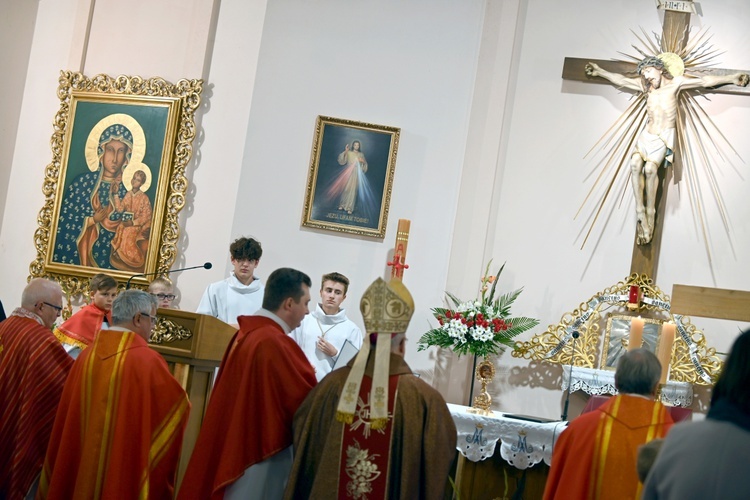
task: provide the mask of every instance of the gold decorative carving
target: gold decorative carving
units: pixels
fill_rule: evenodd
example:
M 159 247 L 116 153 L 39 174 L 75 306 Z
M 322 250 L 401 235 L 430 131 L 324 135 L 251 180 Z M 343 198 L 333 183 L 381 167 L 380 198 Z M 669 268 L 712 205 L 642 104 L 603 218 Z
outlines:
M 162 163 L 151 167 L 158 168 L 164 179 L 157 188 L 153 210 L 154 214 L 144 272 L 167 273 L 176 258 L 176 247 L 179 235 L 178 215 L 184 206 L 188 184 L 185 171 L 192 154 L 192 142 L 196 135 L 195 114 L 200 104 L 203 81 L 199 79 L 183 79 L 173 84 L 159 77 L 144 79 L 139 76 L 119 76 L 97 75 L 91 78 L 77 72 L 61 71 L 57 91 L 60 107 L 54 118 L 51 142 L 52 160 L 46 167 L 42 190 L 46 200 L 38 215 L 38 227 L 33 235 L 37 256 L 30 266 L 30 277 L 45 277 L 59 282 L 69 300 L 86 294 L 90 277 L 99 272 L 105 272 L 122 281 L 128 280 L 135 272 L 78 265 L 54 261 L 51 245 L 54 243 L 63 191 L 71 138 L 73 134 L 74 110 L 77 102 L 86 100 L 94 102 L 132 103 L 169 106 L 169 117 L 165 127 Z M 147 283 L 144 277 L 139 279 L 141 287 Z M 129 179 L 122 182 L 128 185 Z
M 150 344 L 159 344 L 170 343 L 181 340 L 186 340 L 192 337 L 192 331 L 166 318 L 161 317 L 157 317 L 156 323 L 152 331 L 151 337 L 149 341 Z
M 703 332 L 695 327 L 687 316 L 673 315 L 670 311 L 670 297 L 662 292 L 646 274 L 635 274 L 603 290 L 571 312 L 565 313 L 558 324 L 549 325 L 546 332 L 533 336 L 529 341 L 517 342 L 511 356 L 531 360 L 542 360 L 559 364 L 576 366 L 594 369 L 599 367 L 601 356 L 606 356 L 606 346 L 602 327 L 611 313 L 622 314 L 628 312 L 628 297 L 631 286 L 638 286 L 640 290 L 638 309 L 640 315 L 654 320 L 671 321 L 677 323 L 677 335 L 670 365 L 669 380 L 710 386 L 718 377 L 722 364 L 714 348 L 708 347 Z M 573 343 L 572 334 L 575 330 L 580 334 L 579 339 Z

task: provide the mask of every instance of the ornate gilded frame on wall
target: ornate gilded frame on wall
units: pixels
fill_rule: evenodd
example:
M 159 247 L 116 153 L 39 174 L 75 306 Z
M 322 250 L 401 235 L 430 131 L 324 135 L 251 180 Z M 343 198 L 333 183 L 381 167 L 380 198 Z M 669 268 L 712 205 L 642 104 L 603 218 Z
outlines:
M 45 196 L 34 237 L 37 256 L 30 266 L 31 277 L 48 277 L 59 282 L 68 297 L 85 294 L 90 276 L 103 271 L 122 282 L 134 276 L 134 284 L 146 285 L 147 280 L 137 274 L 167 272 L 176 258 L 176 244 L 179 236 L 178 215 L 183 207 L 188 184 L 185 171 L 192 154 L 192 142 L 196 134 L 195 113 L 199 105 L 203 81 L 183 79 L 174 84 L 159 78 L 144 79 L 138 76 L 116 76 L 98 75 L 92 78 L 76 72 L 61 71 L 57 93 L 61 104 L 55 117 L 51 139 L 52 161 L 46 168 L 42 190 Z
M 550 325 L 546 332 L 534 336 L 528 341 L 516 342 L 512 356 L 518 358 L 541 360 L 554 363 L 575 366 L 596 369 L 601 366 L 599 361 L 602 354 L 603 337 L 601 330 L 605 315 L 610 309 L 619 314 L 629 310 L 637 310 L 639 315 L 658 321 L 673 321 L 676 325 L 677 333 L 670 365 L 669 380 L 709 386 L 714 383 L 720 371 L 722 363 L 714 348 L 707 345 L 703 332 L 692 325 L 689 317 L 670 313 L 670 297 L 662 292 L 647 275 L 633 274 L 625 280 L 603 290 L 571 312 L 565 313 L 558 324 Z M 632 301 L 634 287 L 639 290 L 634 309 Z M 574 332 L 578 332 L 580 337 L 577 343 L 572 342 Z
M 385 237 L 400 132 L 399 128 L 328 117 L 317 116 L 302 221 L 302 226 L 380 238 Z

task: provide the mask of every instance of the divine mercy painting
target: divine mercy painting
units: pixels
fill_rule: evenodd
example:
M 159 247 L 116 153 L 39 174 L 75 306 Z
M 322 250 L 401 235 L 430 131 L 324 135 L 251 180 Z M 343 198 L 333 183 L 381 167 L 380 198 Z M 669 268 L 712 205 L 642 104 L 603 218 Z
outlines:
M 391 191 L 393 174 L 400 129 L 326 117 L 318 117 L 309 176 L 303 224 L 305 226 L 370 236 L 384 237 Z

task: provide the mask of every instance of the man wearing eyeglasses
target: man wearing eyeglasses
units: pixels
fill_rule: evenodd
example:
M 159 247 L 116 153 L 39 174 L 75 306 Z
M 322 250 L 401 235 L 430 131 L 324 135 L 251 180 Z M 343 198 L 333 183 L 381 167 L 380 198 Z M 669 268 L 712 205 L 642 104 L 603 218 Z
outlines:
M 39 485 L 39 497 L 51 499 L 88 498 L 172 498 L 183 434 L 190 407 L 186 393 L 170 373 L 164 359 L 147 345 L 156 318 L 157 300 L 151 294 L 138 290 L 127 290 L 118 295 L 112 306 L 112 326 L 97 335 L 93 344 L 83 351 L 74 364 L 65 386 L 55 421 Z
M 50 330 L 62 311 L 62 291 L 57 283 L 39 278 L 31 281 L 24 289 L 21 299 L 21 306 L 13 311 L 7 319 L 0 324 L 0 498 L 24 498 L 29 492 L 33 493 L 42 467 L 45 453 L 65 381 L 73 361 Z

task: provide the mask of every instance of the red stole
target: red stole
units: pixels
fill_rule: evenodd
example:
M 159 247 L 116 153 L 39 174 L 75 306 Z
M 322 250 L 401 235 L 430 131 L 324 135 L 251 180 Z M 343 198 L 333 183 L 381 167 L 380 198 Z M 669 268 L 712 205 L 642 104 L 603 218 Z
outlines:
M 378 499 L 387 497 L 391 441 L 394 417 L 393 413 L 397 394 L 399 375 L 389 376 L 388 421 L 384 429 L 374 430 L 370 429 L 370 411 L 372 378 L 368 376 L 363 377 L 356 410 L 352 424 L 342 424 L 343 432 L 339 462 L 339 471 L 338 498 L 359 498 Z
M 96 335 L 102 328 L 103 321 L 106 317 L 108 324 L 111 324 L 111 312 L 102 310 L 93 303 L 85 306 L 54 330 L 54 334 L 62 343 L 72 345 L 84 349 L 93 342 Z

